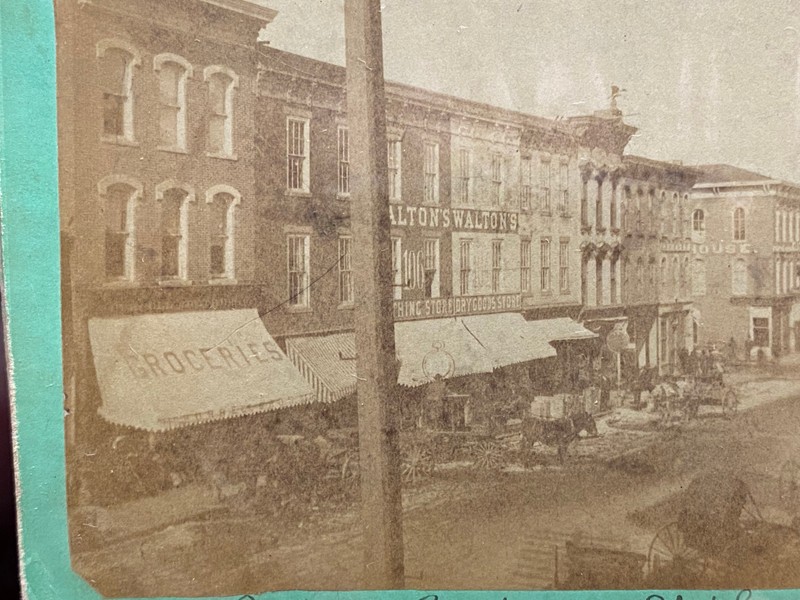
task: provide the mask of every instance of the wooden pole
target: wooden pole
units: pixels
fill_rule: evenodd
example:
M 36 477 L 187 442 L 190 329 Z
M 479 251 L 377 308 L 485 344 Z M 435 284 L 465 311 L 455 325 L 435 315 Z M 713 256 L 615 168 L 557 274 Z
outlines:
M 361 493 L 365 551 L 364 584 L 367 589 L 400 589 L 404 587 L 404 572 L 397 391 L 397 367 L 395 356 L 392 296 L 392 275 L 382 38 L 380 0 L 345 0 L 345 20 L 348 124 L 351 172 L 351 219 L 355 296 L 355 327 Z

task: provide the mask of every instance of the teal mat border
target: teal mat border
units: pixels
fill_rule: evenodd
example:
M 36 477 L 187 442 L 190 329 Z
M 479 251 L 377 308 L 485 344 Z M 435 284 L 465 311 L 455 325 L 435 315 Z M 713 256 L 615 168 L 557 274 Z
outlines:
M 30 600 L 82 600 L 102 597 L 71 570 L 68 557 L 64 456 L 63 405 L 59 294 L 59 247 L 54 20 L 51 0 L 0 0 L 0 225 L 2 229 L 2 261 L 4 292 L 4 313 L 10 358 L 10 378 L 13 387 L 16 454 L 24 586 Z M 660 592 L 635 591 L 615 592 L 442 592 L 401 591 L 385 592 L 286 592 L 252 595 L 255 600 L 315 600 L 391 598 L 399 600 L 414 599 L 494 600 L 563 599 L 588 600 L 681 598 L 790 600 L 800 597 L 799 590 L 777 590 L 748 593 L 734 591 Z

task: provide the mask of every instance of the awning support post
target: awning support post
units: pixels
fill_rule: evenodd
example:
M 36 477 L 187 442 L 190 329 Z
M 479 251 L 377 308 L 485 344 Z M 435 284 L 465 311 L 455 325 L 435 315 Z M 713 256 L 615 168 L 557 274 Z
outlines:
M 348 128 L 351 158 L 351 190 L 350 211 L 353 240 L 353 262 L 355 297 L 354 323 L 355 334 L 363 533 L 365 546 L 364 581 L 366 589 L 402 589 L 404 585 L 404 569 L 397 389 L 392 290 L 392 277 L 385 104 L 380 0 L 345 0 L 345 17 Z

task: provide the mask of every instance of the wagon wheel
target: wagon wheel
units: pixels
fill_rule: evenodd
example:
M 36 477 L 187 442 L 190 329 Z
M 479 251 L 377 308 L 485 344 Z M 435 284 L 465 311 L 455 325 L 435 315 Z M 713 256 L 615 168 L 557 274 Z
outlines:
M 485 470 L 493 470 L 499 468 L 502 464 L 502 454 L 497 444 L 492 442 L 479 442 L 475 449 L 475 457 L 474 467 Z
M 779 490 L 779 498 L 784 507 L 793 512 L 797 509 L 798 499 L 800 499 L 800 464 L 790 459 L 783 464 L 780 471 L 778 484 Z
M 425 447 L 419 444 L 415 444 L 403 455 L 402 474 L 404 481 L 414 483 L 431 473 L 433 469 L 433 463 L 430 451 Z
M 727 388 L 724 393 L 722 400 L 722 409 L 723 415 L 729 418 L 733 416 L 736 412 L 739 404 L 739 400 L 737 395 L 731 388 Z
M 677 522 L 671 522 L 658 530 L 650 545 L 648 552 L 647 565 L 649 573 L 656 573 L 660 570 L 673 570 L 691 575 L 701 575 L 705 568 L 705 562 L 699 552 L 687 544 Z

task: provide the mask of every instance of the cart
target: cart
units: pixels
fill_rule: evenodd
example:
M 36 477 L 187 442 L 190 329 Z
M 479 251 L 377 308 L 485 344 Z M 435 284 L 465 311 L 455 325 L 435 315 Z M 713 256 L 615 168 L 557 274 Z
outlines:
M 645 583 L 647 587 L 662 588 L 710 588 L 795 587 L 800 580 L 800 533 L 793 527 L 765 521 L 747 485 L 732 473 L 703 474 L 694 480 L 685 490 L 677 519 L 664 525 L 656 532 L 648 549 Z
M 656 385 L 652 393 L 655 403 L 655 409 L 661 415 L 660 424 L 664 426 L 669 426 L 677 419 L 685 422 L 697 418 L 701 406 L 720 406 L 723 417 L 730 418 L 738 411 L 739 399 L 735 390 L 724 382 L 720 373 L 709 376 L 688 377 L 664 381 Z

